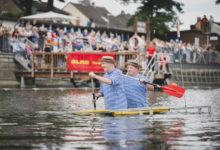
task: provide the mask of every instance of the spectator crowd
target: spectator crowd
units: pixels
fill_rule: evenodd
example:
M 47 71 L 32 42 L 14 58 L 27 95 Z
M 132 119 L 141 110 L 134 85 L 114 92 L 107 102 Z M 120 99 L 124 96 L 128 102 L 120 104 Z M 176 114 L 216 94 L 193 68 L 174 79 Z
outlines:
M 25 26 L 21 25 L 13 30 L 9 27 L 3 26 L 0 22 L 0 51 L 6 50 L 10 50 L 15 53 L 17 53 L 25 57 L 30 58 L 32 52 L 36 51 L 41 52 L 74 52 L 78 51 L 85 52 L 119 52 L 126 51 L 137 52 L 141 54 L 145 58 L 148 46 L 152 46 L 156 48 L 156 53 L 163 53 L 165 49 L 171 56 L 170 60 L 174 62 L 193 63 L 201 63 L 205 64 L 210 63 L 216 63 L 217 54 L 213 47 L 205 44 L 201 46 L 197 45 L 193 43 L 186 43 L 177 40 L 163 41 L 155 38 L 151 41 L 151 45 L 146 44 L 145 36 L 138 37 L 140 36 L 135 35 L 128 40 L 130 41 L 123 41 L 120 35 L 109 34 L 92 31 L 90 33 L 86 28 L 81 32 L 67 32 L 62 29 L 58 27 L 52 30 L 42 27 L 38 27 L 30 25 Z

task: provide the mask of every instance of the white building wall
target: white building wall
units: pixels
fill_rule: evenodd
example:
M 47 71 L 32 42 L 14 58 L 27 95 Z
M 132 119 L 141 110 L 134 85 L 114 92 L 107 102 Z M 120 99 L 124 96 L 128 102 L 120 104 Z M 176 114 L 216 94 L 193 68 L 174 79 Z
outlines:
M 0 20 L 1 21 L 3 26 L 11 27 L 12 30 L 14 30 L 14 28 L 17 23 L 16 21 Z
M 70 2 L 61 9 L 71 14 L 71 16 L 78 18 L 79 18 L 80 22 L 80 26 L 87 26 L 87 24 L 89 20 L 89 18 L 82 13 Z M 75 24 L 73 25 L 76 25 L 76 22 L 77 20 L 71 23 Z M 92 27 L 93 27 L 95 26 L 93 22 Z

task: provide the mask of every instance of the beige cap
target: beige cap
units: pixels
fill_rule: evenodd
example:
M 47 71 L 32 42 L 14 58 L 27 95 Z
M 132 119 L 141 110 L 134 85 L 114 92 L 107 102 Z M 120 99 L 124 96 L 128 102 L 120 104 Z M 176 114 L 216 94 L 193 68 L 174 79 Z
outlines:
M 113 57 L 111 56 L 103 56 L 102 59 L 99 59 L 99 62 L 104 62 L 115 63 L 115 61 Z
M 127 65 L 131 65 L 140 69 L 142 66 L 135 60 L 130 60 L 125 64 Z

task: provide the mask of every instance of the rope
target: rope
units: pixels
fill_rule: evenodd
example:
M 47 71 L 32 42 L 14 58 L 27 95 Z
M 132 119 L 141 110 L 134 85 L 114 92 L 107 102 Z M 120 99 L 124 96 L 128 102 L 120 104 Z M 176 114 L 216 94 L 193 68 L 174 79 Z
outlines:
M 182 82 L 182 87 L 185 88 L 184 85 L 183 70 L 182 72 L 183 67 L 182 69 L 182 63 L 180 53 L 180 48 L 182 47 L 179 47 L 179 58 L 180 66 L 181 72 L 180 70 L 181 74 Z M 187 112 L 187 107 L 185 95 L 184 93 L 184 98 L 185 108 L 185 112 Z

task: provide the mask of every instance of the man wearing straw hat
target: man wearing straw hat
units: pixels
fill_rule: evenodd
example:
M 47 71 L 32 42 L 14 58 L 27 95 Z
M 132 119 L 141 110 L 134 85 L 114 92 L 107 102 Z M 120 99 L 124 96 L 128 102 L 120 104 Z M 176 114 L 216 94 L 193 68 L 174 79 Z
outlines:
M 154 86 L 149 84 L 145 84 L 141 83 L 145 81 L 149 82 L 151 81 L 144 76 L 143 75 L 139 75 L 139 70 L 141 67 L 141 65 L 135 60 L 131 60 L 126 63 L 127 67 L 127 75 L 129 76 L 125 76 L 124 80 L 126 99 L 127 97 L 128 108 L 134 108 L 147 107 L 147 99 L 146 94 L 148 90 L 154 91 Z M 132 78 L 136 78 L 140 81 L 133 79 Z M 133 77 L 131 78 L 129 77 Z
M 98 60 L 102 63 L 102 66 L 105 72 L 104 77 L 94 74 L 96 73 L 90 72 L 89 75 L 90 77 L 95 78 L 101 82 L 100 91 L 96 95 L 97 98 L 104 96 L 105 109 L 115 110 L 120 109 L 127 109 L 127 100 L 125 95 L 124 86 L 123 76 L 121 71 L 115 68 L 115 60 L 110 56 L 103 56 L 102 59 Z

